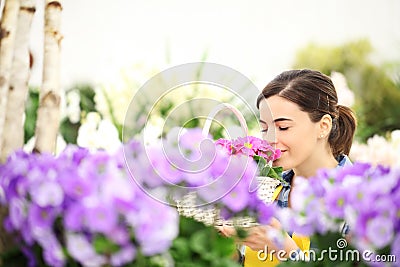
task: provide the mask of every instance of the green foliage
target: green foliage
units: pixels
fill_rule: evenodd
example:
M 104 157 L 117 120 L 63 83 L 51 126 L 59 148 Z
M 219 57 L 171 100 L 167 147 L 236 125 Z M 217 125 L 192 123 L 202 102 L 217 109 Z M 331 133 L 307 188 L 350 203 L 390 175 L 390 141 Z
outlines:
M 330 76 L 331 71 L 345 72 L 353 69 L 357 69 L 363 65 L 368 64 L 368 60 L 367 56 L 373 51 L 371 45 L 368 40 L 363 39 L 357 41 L 346 43 L 340 46 L 325 46 L 312 43 L 301 49 L 297 53 L 294 65 L 295 68 L 307 68 L 316 69 Z
M 374 65 L 369 59 L 370 54 L 374 51 L 368 40 L 363 39 L 357 41 L 346 43 L 340 46 L 320 46 L 313 43 L 298 51 L 294 65 L 294 68 L 307 68 L 316 69 L 328 75 L 335 71 L 343 73 L 347 79 L 350 89 L 354 92 L 356 100 L 354 108 L 358 121 L 358 125 L 356 136 L 360 141 L 364 141 L 375 134 L 384 135 L 388 132 L 399 128 L 400 122 L 400 83 L 392 78 L 388 70 L 382 67 Z M 392 76 L 398 76 L 398 73 Z
M 78 131 L 81 124 L 79 123 L 81 122 L 76 123 L 72 123 L 68 118 L 64 118 L 61 122 L 59 131 L 60 131 L 61 134 L 66 142 L 66 143 L 75 144 L 77 143 Z
M 139 249 L 137 252 L 134 261 L 123 266 L 128 267 L 160 267 L 171 266 L 172 261 L 175 267 L 211 267 L 241 267 L 232 257 L 237 253 L 234 238 L 227 238 L 220 235 L 214 227 L 205 225 L 191 218 L 180 217 L 179 233 L 178 237 L 174 239 L 172 246 L 166 253 L 149 257 L 144 255 Z M 28 260 L 18 246 L 13 249 L 10 249 L 5 253 L 0 254 L 0 258 L 5 266 L 28 266 Z M 101 235 L 97 235 L 94 241 L 94 248 L 97 253 L 109 255 L 119 250 L 118 245 Z M 43 252 L 40 246 L 35 243 L 32 247 L 34 257 L 38 266 L 47 267 L 42 257 Z M 65 266 L 70 267 L 82 265 L 71 257 L 65 249 L 64 254 L 67 260 Z
M 20 246 L 22 244 L 18 243 L 7 248 L 4 252 L 0 253 L 0 258 L 1 262 L 0 266 L 14 267 L 27 266 L 31 266 L 31 264 L 36 264 L 33 266 L 47 267 L 42 256 L 43 254 L 43 250 L 40 246 L 35 243 L 32 247 L 31 247 L 26 251 L 30 251 L 29 255 L 32 257 L 31 259 L 24 254 Z M 72 264 L 68 266 L 73 267 Z
M 74 86 L 66 92 L 74 90 L 78 91 L 80 100 L 79 106 L 81 111 L 81 118 L 85 118 L 89 112 L 97 112 L 94 99 L 95 95 L 95 92 L 92 86 L 88 84 L 80 84 Z M 81 119 L 76 123 L 70 121 L 68 117 L 62 119 L 60 126 L 60 132 L 63 137 L 67 143 L 76 144 L 77 140 L 79 127 L 81 126 Z
M 187 267 L 194 266 L 198 267 L 203 266 L 207 267 L 212 266 L 219 267 L 239 267 L 240 265 L 233 260 L 233 256 L 236 252 L 235 244 L 233 239 L 223 237 L 211 226 L 207 226 L 202 223 L 195 221 L 194 219 L 181 216 L 179 230 L 180 231 L 179 236 L 174 241 L 170 252 L 175 262 L 175 267 Z
M 94 100 L 95 94 L 95 92 L 92 85 L 88 84 L 82 84 L 74 86 L 74 89 L 79 91 L 80 99 L 80 107 L 83 112 L 85 112 L 84 116 L 85 115 L 90 112 L 96 112 L 96 105 Z
M 37 111 L 39 104 L 39 92 L 38 88 L 30 88 L 28 95 L 27 102 L 26 100 L 25 112 L 24 133 L 24 143 L 25 143 L 31 138 L 34 136 L 36 123 L 37 115 Z
M 119 250 L 119 246 L 113 242 L 103 235 L 99 235 L 94 237 L 93 245 L 96 252 L 96 253 L 105 255 L 115 253 Z
M 19 248 L 15 247 L 15 248 L 10 249 L 7 251 L 0 254 L 0 258 L 3 265 L 3 266 L 12 267 L 28 266 L 28 262 L 26 258 L 23 254 Z

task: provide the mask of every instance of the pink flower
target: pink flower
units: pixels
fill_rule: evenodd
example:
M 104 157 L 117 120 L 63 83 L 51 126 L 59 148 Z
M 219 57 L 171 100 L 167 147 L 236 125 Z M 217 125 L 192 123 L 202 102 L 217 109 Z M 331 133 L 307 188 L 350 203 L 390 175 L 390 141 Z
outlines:
M 227 139 L 221 139 L 223 138 L 219 139 L 214 143 L 217 145 L 219 145 L 226 149 L 230 154 L 234 154 L 232 152 L 232 141 Z
M 224 139 L 219 139 L 214 143 L 223 147 L 231 154 L 244 154 L 249 156 L 254 157 L 255 155 L 263 157 L 267 162 L 271 161 L 275 161 L 277 159 L 281 156 L 281 151 L 272 147 L 268 141 L 252 136 L 247 136 L 245 137 L 240 137 L 236 139 L 232 140 Z

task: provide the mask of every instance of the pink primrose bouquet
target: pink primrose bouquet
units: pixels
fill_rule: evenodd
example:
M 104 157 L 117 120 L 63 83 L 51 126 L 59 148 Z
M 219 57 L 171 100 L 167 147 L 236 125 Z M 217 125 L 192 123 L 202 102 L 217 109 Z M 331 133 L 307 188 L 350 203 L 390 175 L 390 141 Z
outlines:
M 286 183 L 282 178 L 282 167 L 273 167 L 272 163 L 281 156 L 281 152 L 279 149 L 275 149 L 265 140 L 252 136 L 248 136 L 246 137 L 240 137 L 233 140 L 225 139 L 220 139 L 216 141 L 216 144 L 221 146 L 225 148 L 230 154 L 235 155 L 246 155 L 252 157 L 258 165 L 258 176 L 264 177 L 268 177 L 273 178 L 278 180 L 282 183 Z

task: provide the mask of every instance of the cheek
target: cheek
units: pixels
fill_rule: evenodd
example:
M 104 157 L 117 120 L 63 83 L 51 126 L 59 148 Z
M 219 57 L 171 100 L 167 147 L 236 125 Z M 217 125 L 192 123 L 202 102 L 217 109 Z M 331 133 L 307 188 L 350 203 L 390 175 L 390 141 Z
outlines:
M 285 147 L 290 149 L 294 148 L 300 144 L 300 141 L 302 137 L 298 136 L 298 134 L 286 132 L 279 132 L 277 136 L 277 141 L 283 145 Z
M 313 138 L 313 136 L 310 133 L 302 135 L 300 134 L 292 135 L 281 135 L 279 142 L 283 145 L 283 147 L 288 149 L 288 153 L 287 155 L 294 161 L 300 160 L 301 162 L 301 159 L 307 157 L 314 150 L 315 146 L 315 138 Z

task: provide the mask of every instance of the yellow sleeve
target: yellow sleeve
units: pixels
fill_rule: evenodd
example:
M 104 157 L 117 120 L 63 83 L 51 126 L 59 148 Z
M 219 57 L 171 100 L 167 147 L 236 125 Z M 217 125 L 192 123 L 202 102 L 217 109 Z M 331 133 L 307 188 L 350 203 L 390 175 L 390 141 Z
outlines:
M 254 251 L 248 247 L 245 247 L 245 254 L 244 267 L 269 267 L 278 265 L 280 262 L 277 258 L 277 257 L 276 253 L 270 256 L 268 251 L 266 255 L 265 252 L 262 252 Z M 310 240 L 309 238 L 305 236 L 301 236 L 294 233 L 293 232 L 292 238 L 300 249 L 303 251 L 306 251 L 306 255 L 308 254 L 307 251 L 309 251 L 310 245 Z
M 276 188 L 273 194 L 273 198 L 271 199 L 276 200 L 283 187 L 284 186 L 280 185 L 277 187 Z
M 293 233 L 292 236 L 292 238 L 300 249 L 303 251 L 309 251 L 310 247 L 310 241 L 309 237 L 300 235 L 298 235 L 295 233 Z
M 248 247 L 246 245 L 245 250 L 245 254 L 244 267 L 264 267 L 268 266 L 268 267 L 277 265 L 280 263 L 275 254 L 271 256 L 268 252 L 266 255 L 264 251 L 264 253 L 259 253 L 258 251 L 254 251 Z

